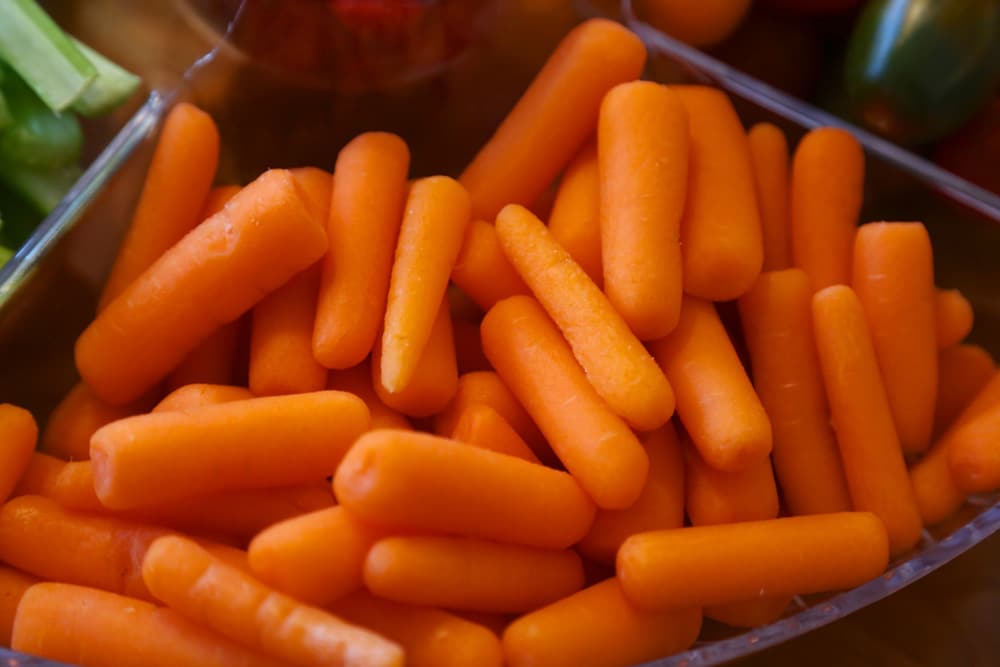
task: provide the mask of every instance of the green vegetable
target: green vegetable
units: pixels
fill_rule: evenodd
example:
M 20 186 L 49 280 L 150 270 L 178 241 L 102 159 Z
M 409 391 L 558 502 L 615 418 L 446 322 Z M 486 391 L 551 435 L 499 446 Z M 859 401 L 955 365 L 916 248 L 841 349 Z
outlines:
M 10 249 L 4 246 L 0 245 L 0 269 L 13 256 L 14 252 Z
M 73 164 L 57 168 L 46 168 L 42 169 L 0 162 L 0 181 L 27 202 L 39 213 L 46 215 L 52 211 L 80 176 L 81 170 L 77 165 Z
M 13 121 L 0 131 L 0 162 L 43 168 L 54 168 L 68 165 L 78 161 L 82 148 L 82 132 L 78 121 L 72 112 L 60 113 L 50 110 L 40 98 L 13 72 L 8 72 L 1 86 Z M 8 0 L 0 0 L 1 4 Z
M 19 248 L 31 235 L 44 216 L 31 205 L 26 202 L 14 192 L 0 184 L 0 208 L 3 212 L 4 220 L 3 226 L 0 230 L 0 245 L 13 249 Z
M 8 107 L 6 99 L 0 89 L 0 130 L 8 126 L 13 120 Z
M 56 111 L 65 110 L 79 98 L 87 87 L 97 76 L 97 69 L 34 0 L 0 0 L 0 57 L 22 76 L 27 83 L 50 108 Z
M 99 53 L 74 38 L 74 43 L 96 68 L 98 75 L 74 103 L 72 109 L 85 116 L 92 117 L 108 113 L 128 99 L 141 83 L 140 78 L 109 60 Z

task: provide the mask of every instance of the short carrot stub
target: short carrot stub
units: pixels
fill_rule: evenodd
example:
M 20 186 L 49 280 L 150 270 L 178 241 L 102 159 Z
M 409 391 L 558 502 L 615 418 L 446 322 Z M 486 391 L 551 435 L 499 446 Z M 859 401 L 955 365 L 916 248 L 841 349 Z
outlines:
M 24 593 L 38 581 L 36 578 L 10 567 L 0 566 L 0 647 L 10 647 L 13 627 L 16 612 Z
M 0 501 L 5 501 L 11 494 L 30 462 L 38 437 L 38 427 L 31 413 L 24 409 L 10 404 L 0 404 Z
M 937 401 L 935 406 L 934 429 L 936 435 L 942 434 L 956 419 L 993 377 L 997 369 L 990 353 L 981 347 L 969 344 L 960 344 L 939 351 L 938 360 L 938 376 Z
M 937 289 L 935 296 L 936 339 L 939 348 L 943 349 L 962 342 L 971 333 L 974 323 L 974 312 L 971 304 L 961 291 L 954 289 Z
M 493 224 L 479 220 L 474 220 L 468 224 L 463 242 L 451 273 L 451 280 L 481 308 L 486 311 L 501 299 L 520 294 L 529 294 L 530 290 L 515 270 L 503 252 Z
M 771 123 L 763 122 L 753 126 L 748 133 L 748 138 L 758 204 L 760 209 L 764 254 L 763 271 L 785 270 L 791 266 L 791 234 L 789 216 L 789 152 L 787 140 L 783 131 Z
M 178 388 L 166 396 L 153 408 L 151 412 L 167 412 L 178 411 L 250 399 L 256 397 L 249 390 L 243 387 L 229 385 L 203 384 L 188 384 Z M 88 458 L 89 456 L 89 437 L 88 439 Z
M 548 227 L 553 236 L 598 286 L 603 286 L 603 274 L 601 253 L 600 188 L 597 148 L 596 142 L 590 141 L 580 150 L 562 174 L 548 221 Z
M 408 429 L 413 428 L 406 417 L 382 402 L 375 390 L 373 384 L 373 373 L 369 363 L 365 362 L 348 369 L 330 371 L 328 379 L 328 389 L 352 393 L 364 401 L 370 412 L 372 429 L 379 428 Z
M 89 441 L 93 433 L 101 427 L 113 421 L 145 411 L 151 406 L 143 398 L 134 403 L 119 406 L 111 405 L 102 400 L 83 382 L 78 382 L 63 398 L 50 415 L 41 433 L 39 449 L 44 452 L 68 460 L 84 460 L 89 458 Z
M 693 447 L 686 450 L 685 481 L 686 510 L 693 526 L 713 525 L 746 521 L 772 519 L 778 517 L 779 507 L 778 493 L 770 460 L 767 456 L 737 472 L 722 472 L 707 465 Z
M 539 459 L 508 422 L 493 408 L 484 404 L 474 404 L 467 407 L 460 416 L 451 437 L 455 440 L 493 451 L 513 456 L 534 463 L 540 463 Z
M 954 427 L 946 437 L 950 469 L 957 486 L 967 493 L 986 493 L 1000 488 L 1000 402 Z

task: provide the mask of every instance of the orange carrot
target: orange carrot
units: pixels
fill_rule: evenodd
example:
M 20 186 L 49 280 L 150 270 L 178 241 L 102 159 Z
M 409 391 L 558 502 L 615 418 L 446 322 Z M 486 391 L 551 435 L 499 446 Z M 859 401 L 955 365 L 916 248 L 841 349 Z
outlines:
M 696 640 L 701 627 L 701 612 L 697 608 L 663 612 L 650 612 L 637 609 L 626 599 L 616 579 L 611 578 L 578 592 L 571 596 L 517 619 L 505 631 L 502 640 L 508 667 L 624 667 L 679 652 L 687 648 Z
M 706 617 L 733 627 L 742 628 L 752 628 L 769 624 L 781 617 L 788 608 L 793 596 L 787 595 L 771 597 L 758 598 L 747 601 L 707 607 L 703 610 Z
M 0 647 L 11 647 L 12 630 L 16 612 L 20 602 L 25 592 L 39 580 L 10 567 L 0 566 Z
M 939 351 L 938 360 L 938 382 L 934 421 L 936 435 L 942 434 L 992 378 L 996 372 L 996 366 L 989 352 L 978 346 L 967 344 L 959 344 Z
M 935 304 L 936 338 L 938 347 L 942 349 L 955 345 L 963 341 L 971 333 L 974 322 L 974 312 L 971 304 L 965 296 L 957 289 L 938 289 L 935 293 Z
M 238 194 L 242 187 L 238 185 L 220 185 L 212 188 L 206 196 L 199 217 L 199 221 L 202 221 L 221 211 L 230 200 Z
M 457 390 L 458 376 L 457 364 L 448 301 L 444 300 L 438 304 L 434 321 L 427 341 L 420 355 L 409 382 L 393 393 L 382 382 L 383 377 L 384 349 L 381 340 L 376 342 L 371 363 L 373 387 L 380 400 L 395 410 L 412 417 L 427 417 L 439 412 L 449 403 Z
M 66 395 L 52 412 L 41 434 L 39 449 L 44 452 L 66 460 L 85 460 L 89 458 L 89 441 L 93 433 L 105 424 L 147 410 L 152 404 L 147 398 L 122 406 L 112 406 L 98 398 L 90 388 L 82 382 L 78 382 Z
M 317 608 L 305 605 L 258 582 L 248 575 L 219 560 L 191 540 L 173 536 L 157 539 L 149 548 L 143 562 L 143 578 L 155 596 L 182 615 L 248 647 L 290 663 L 311 667 L 403 667 L 404 659 L 402 649 L 396 644 L 370 631 L 349 624 Z
M 632 536 L 624 543 L 617 557 L 617 575 L 628 600 L 645 609 L 669 609 L 727 604 L 765 597 L 823 592 L 851 588 L 881 574 L 888 564 L 889 544 L 885 527 L 876 515 L 866 512 L 846 512 L 657 531 Z
M 505 253 L 569 343 L 588 380 L 613 411 L 639 430 L 653 430 L 667 421 L 673 412 L 673 393 L 661 370 L 602 292 L 554 239 L 542 223 L 523 207 L 512 205 L 503 209 L 497 219 L 497 231 Z
M 650 464 L 646 485 L 636 502 L 625 510 L 599 510 L 590 530 L 577 546 L 581 553 L 593 560 L 613 564 L 616 552 L 627 537 L 640 532 L 682 526 L 684 521 L 684 465 L 682 449 L 672 424 L 668 423 L 659 429 L 645 435 L 643 442 Z
M 223 325 L 210 334 L 189 353 L 168 376 L 166 384 L 169 391 L 188 385 L 197 384 L 229 385 L 235 383 L 239 360 L 240 340 L 244 331 L 242 318 Z
M 79 586 L 55 583 L 41 583 L 30 588 L 24 595 L 15 620 L 12 645 L 17 650 L 44 658 L 91 667 L 119 667 L 123 665 L 142 665 L 146 667 L 279 667 L 282 663 L 250 651 L 189 621 L 172 611 L 135 599 Z
M 359 520 L 342 507 L 331 507 L 291 518 L 267 528 L 253 539 L 248 550 L 250 567 L 257 578 L 279 590 L 311 604 L 326 605 L 362 587 L 362 572 L 366 553 L 383 534 L 380 530 Z
M 95 489 L 103 504 L 115 510 L 146 506 L 223 491 L 287 485 L 315 481 L 333 472 L 356 437 L 369 428 L 369 414 L 361 399 L 343 392 L 324 391 L 307 394 L 260 398 L 196 408 L 181 412 L 165 412 L 127 418 L 103 427 L 92 437 L 91 456 L 94 466 Z
M 38 495 L 54 500 L 61 506 L 70 510 L 88 512 L 101 512 L 105 509 L 98 499 L 93 486 L 93 469 L 90 461 L 81 461 L 67 462 L 35 451 L 15 490 L 14 495 Z
M 207 384 L 190 384 L 178 388 L 166 396 L 151 411 L 156 413 L 165 412 L 181 411 L 201 407 L 251 399 L 255 397 L 247 388 L 227 385 Z M 89 438 L 88 440 L 88 456 L 89 454 Z
M 990 492 L 1000 488 L 1000 400 L 981 413 L 968 418 L 950 430 L 946 437 L 950 470 L 957 487 L 967 493 L 981 493 Z
M 82 376 L 100 398 L 112 403 L 124 403 L 135 399 L 161 379 L 221 323 L 233 321 L 268 293 L 317 260 L 327 248 L 323 231 L 311 219 L 288 171 L 270 170 L 240 192 L 222 212 L 204 222 L 173 247 L 107 307 L 76 341 L 76 362 Z
M 751 355 L 754 385 L 773 427 L 773 460 L 775 473 L 788 509 L 795 515 L 846 511 L 852 508 L 835 436 L 833 432 L 814 340 L 811 306 L 812 291 L 806 274 L 798 268 L 762 273 L 752 288 L 739 302 L 743 333 Z
M 685 454 L 685 485 L 687 513 L 693 526 L 711 525 L 777 518 L 779 509 L 778 495 L 770 460 L 767 456 L 738 472 L 721 472 L 707 465 L 692 447 L 687 447 Z
M 680 322 L 670 336 L 650 344 L 650 349 L 668 377 L 676 393 L 678 414 L 703 459 L 713 467 L 725 472 L 738 472 L 767 456 L 772 447 L 772 434 L 768 417 L 712 304 L 694 297 L 685 296 L 682 304 Z
M 592 19 L 576 27 L 564 38 L 504 121 L 463 172 L 460 180 L 471 195 L 474 216 L 492 220 L 503 206 L 510 203 L 528 205 L 539 197 L 597 127 L 599 105 L 606 92 L 618 84 L 638 78 L 644 66 L 646 54 L 640 39 L 620 25 L 605 19 Z
M 502 378 L 529 412 L 562 462 L 598 506 L 604 509 L 624 509 L 633 504 L 643 490 L 648 472 L 648 458 L 637 438 L 621 419 L 611 412 L 592 387 L 558 330 L 536 301 L 530 297 L 518 296 L 501 301 L 488 312 L 481 325 L 484 352 Z
M 789 152 L 787 140 L 783 131 L 771 123 L 763 122 L 753 126 L 748 134 L 748 138 L 758 205 L 760 212 L 764 250 L 763 270 L 768 271 L 787 269 L 792 265 L 789 214 Z
M 572 478 L 566 473 L 446 439 L 408 431 L 380 430 L 365 434 L 354 444 L 334 476 L 335 495 L 344 507 L 364 520 L 389 527 L 446 533 L 542 548 L 563 549 L 578 541 L 588 530 L 594 516 L 594 506 Z
M 539 459 L 508 422 L 493 408 L 484 404 L 472 404 L 467 407 L 460 416 L 450 437 L 455 440 L 500 453 L 516 457 L 534 463 L 540 463 Z
M 790 217 L 793 263 L 808 274 L 813 291 L 837 284 L 850 284 L 854 236 L 862 203 L 865 174 L 865 159 L 862 147 L 848 130 L 826 127 L 812 130 L 799 142 L 793 158 L 790 191 Z
M 323 265 L 312 345 L 315 358 L 327 368 L 344 369 L 360 363 L 371 352 L 384 316 L 394 251 L 403 214 L 409 156 L 407 145 L 396 135 L 370 131 L 356 137 L 341 150 L 337 158 L 327 232 L 331 246 Z
M 846 478 L 854 508 L 875 513 L 886 525 L 893 555 L 911 548 L 919 539 L 922 526 L 919 512 L 909 480 L 864 314 L 859 300 L 849 287 L 838 285 L 818 291 L 813 298 L 813 313 L 816 341 L 823 376 Z
M 314 167 L 302 167 L 289 170 L 308 209 L 318 223 L 325 226 L 328 221 L 332 195 L 333 175 L 322 169 Z
M 409 421 L 398 412 L 387 406 L 378 396 L 373 386 L 373 374 L 368 361 L 351 368 L 329 372 L 328 389 L 348 392 L 354 394 L 364 401 L 371 415 L 371 428 L 409 429 L 413 427 Z
M 549 229 L 553 236 L 599 287 L 603 284 L 603 272 L 601 260 L 600 193 L 596 141 L 589 141 L 577 154 L 566 168 L 561 178 L 548 222 Z
M 379 599 L 362 590 L 336 602 L 330 608 L 332 612 L 348 621 L 367 627 L 398 643 L 405 649 L 407 667 L 501 667 L 503 659 L 500 643 L 496 636 L 487 629 L 453 614 L 431 608 L 406 605 Z
M 856 233 L 852 285 L 863 307 L 898 436 L 904 453 L 923 452 L 931 443 L 938 374 L 935 329 L 933 257 L 930 237 L 922 223 L 884 222 L 863 225 Z
M 456 259 L 451 275 L 452 281 L 484 310 L 487 310 L 498 301 L 508 297 L 520 294 L 528 294 L 529 290 L 503 253 L 495 228 L 492 224 L 476 219 L 468 224 L 462 246 Z
M 24 409 L 10 404 L 0 403 L 0 502 L 6 501 L 29 465 L 38 437 L 38 427 L 31 413 Z
M 468 610 L 461 611 L 454 611 L 455 615 L 465 620 L 489 630 L 499 639 L 503 632 L 512 620 L 512 615 L 508 614 L 468 611 Z
M 410 384 L 429 340 L 469 221 L 469 198 L 463 187 L 450 178 L 438 176 L 417 180 L 410 189 L 393 262 L 381 344 L 381 385 L 391 393 L 398 393 Z
M 600 227 L 604 290 L 609 300 L 636 335 L 643 340 L 662 338 L 675 327 L 678 319 L 682 294 L 680 228 L 687 188 L 689 131 L 685 110 L 677 95 L 667 87 L 654 82 L 638 81 L 620 84 L 606 94 L 601 106 L 598 131 L 600 187 Z
M 764 250 L 761 223 L 756 200 L 755 183 L 748 139 L 734 108 L 725 94 L 718 89 L 700 86 L 673 86 L 687 113 L 690 130 L 690 159 L 687 196 L 681 228 L 684 291 L 708 300 L 723 301 L 737 298 L 750 288 L 762 268 Z
M 103 310 L 148 268 L 201 221 L 200 214 L 214 178 L 219 154 L 219 134 L 211 117 L 191 104 L 180 103 L 171 110 L 165 120 L 130 227 L 121 245 L 100 299 L 99 309 Z

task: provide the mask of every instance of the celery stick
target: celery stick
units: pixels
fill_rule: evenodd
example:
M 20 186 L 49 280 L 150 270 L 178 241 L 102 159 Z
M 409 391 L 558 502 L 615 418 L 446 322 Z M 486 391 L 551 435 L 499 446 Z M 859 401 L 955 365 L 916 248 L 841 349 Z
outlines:
M 71 37 L 74 43 L 96 68 L 98 75 L 73 104 L 72 109 L 85 116 L 92 117 L 108 113 L 128 99 L 141 83 L 140 78 L 111 61 L 81 42 Z
M 10 249 L 4 246 L 0 245 L 0 268 L 13 256 L 14 252 Z
M 0 57 L 22 76 L 51 109 L 61 111 L 72 105 L 97 75 L 97 69 L 70 40 L 52 19 L 32 0 L 0 0 Z
M 81 170 L 77 165 L 71 165 L 54 169 L 43 169 L 27 167 L 22 165 L 0 162 L 0 181 L 8 188 L 34 207 L 41 214 L 46 215 L 51 212 L 80 176 Z
M 19 164 L 38 168 L 59 167 L 74 163 L 78 160 L 82 149 L 83 139 L 81 127 L 74 113 L 70 111 L 59 113 L 52 111 L 16 73 L 8 72 L 2 86 L 13 121 L 0 131 L 0 162 Z

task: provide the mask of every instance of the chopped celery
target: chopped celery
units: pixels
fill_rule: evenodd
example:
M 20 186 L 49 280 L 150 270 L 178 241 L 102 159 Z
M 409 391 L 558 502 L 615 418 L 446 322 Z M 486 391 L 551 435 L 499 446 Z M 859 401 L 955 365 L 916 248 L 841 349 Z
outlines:
M 109 60 L 75 38 L 71 38 L 80 51 L 84 54 L 97 69 L 98 75 L 73 104 L 72 109 L 85 116 L 92 117 L 109 112 L 124 102 L 140 85 L 140 78 Z
M 0 231 L 0 245 L 16 250 L 29 238 L 40 222 L 44 219 L 44 215 L 14 192 L 0 183 L 0 208 L 3 212 L 4 224 Z
M 51 109 L 61 111 L 72 105 L 97 75 L 96 67 L 87 59 L 58 26 L 38 5 L 34 0 L 1 0 L 0 5 L 0 57 L 22 76 Z
M 10 249 L 4 246 L 0 245 L 0 268 L 2 268 L 6 263 L 14 254 L 13 250 Z
M 26 165 L 32 167 L 61 167 L 77 162 L 82 148 L 83 138 L 79 122 L 72 112 L 59 113 L 52 111 L 14 72 L 7 72 L 2 86 L 13 121 L 0 132 L 0 162 Z
M 52 211 L 81 174 L 81 169 L 75 164 L 57 168 L 40 169 L 0 161 L 0 181 L 10 190 L 16 193 L 40 213 L 46 215 Z

